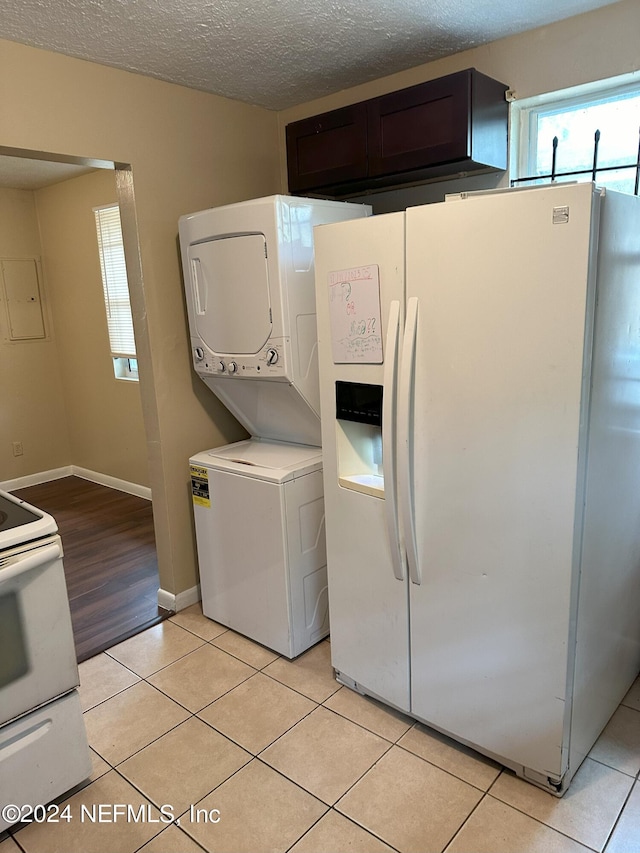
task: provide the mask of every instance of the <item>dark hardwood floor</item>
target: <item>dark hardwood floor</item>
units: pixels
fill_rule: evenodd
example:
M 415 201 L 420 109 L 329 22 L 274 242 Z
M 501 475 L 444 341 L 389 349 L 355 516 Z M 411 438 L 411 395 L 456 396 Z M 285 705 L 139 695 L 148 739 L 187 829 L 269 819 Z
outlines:
M 81 662 L 171 615 L 156 604 L 159 585 L 151 502 L 80 478 L 72 476 L 14 491 L 15 495 L 52 515 L 56 520 L 63 544 L 65 573 L 70 603 L 77 659 Z

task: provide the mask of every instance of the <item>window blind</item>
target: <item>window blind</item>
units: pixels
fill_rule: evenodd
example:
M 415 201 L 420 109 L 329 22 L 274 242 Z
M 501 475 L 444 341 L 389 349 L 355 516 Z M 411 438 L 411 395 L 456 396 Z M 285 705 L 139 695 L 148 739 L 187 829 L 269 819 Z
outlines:
M 94 209 L 102 277 L 104 298 L 106 310 L 111 353 L 114 358 L 119 357 L 136 358 L 136 351 L 123 244 L 119 207 L 114 205 Z

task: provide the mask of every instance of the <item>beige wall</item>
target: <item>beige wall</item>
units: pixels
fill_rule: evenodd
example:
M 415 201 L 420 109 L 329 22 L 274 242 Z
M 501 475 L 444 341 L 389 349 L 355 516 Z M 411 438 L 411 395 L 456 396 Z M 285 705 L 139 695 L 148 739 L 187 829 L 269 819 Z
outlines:
M 49 300 L 50 292 L 45 275 L 41 275 L 42 280 L 47 339 L 18 342 L 7 342 L 7 320 L 4 302 L 0 293 L 0 457 L 0 481 L 11 480 L 36 472 L 67 466 L 72 461 L 56 335 L 52 326 Z M 34 192 L 11 189 L 0 189 L 0 258 L 42 258 Z M 15 440 L 22 442 L 24 455 L 13 457 L 12 444 Z
M 640 68 L 640 51 L 638 47 L 638 35 L 640 31 L 640 4 L 635 0 L 625 0 L 616 4 L 519 35 L 501 40 L 282 111 L 279 115 L 281 161 L 283 174 L 286 170 L 285 126 L 289 122 L 472 67 L 508 85 L 519 99 L 636 71 Z M 508 176 L 483 176 L 468 179 L 464 182 L 444 182 L 394 193 L 380 193 L 369 197 L 376 213 L 442 199 L 445 193 L 486 188 L 508 184 Z
M 146 440 L 139 383 L 115 379 L 109 347 L 93 207 L 117 202 L 115 173 L 104 169 L 36 191 L 35 196 L 43 253 L 43 265 L 48 286 L 61 369 L 72 464 L 105 475 L 143 486 L 149 486 Z
M 276 114 L 171 84 L 0 40 L 0 146 L 111 160 L 131 165 L 131 170 L 117 175 L 124 220 L 125 240 L 140 361 L 142 402 L 147 433 L 161 588 L 176 594 L 193 586 L 197 581 L 187 461 L 191 453 L 241 436 L 240 427 L 192 373 L 176 241 L 178 216 L 199 209 L 276 192 L 281 188 L 279 165 Z M 131 236 L 137 227 L 139 251 Z

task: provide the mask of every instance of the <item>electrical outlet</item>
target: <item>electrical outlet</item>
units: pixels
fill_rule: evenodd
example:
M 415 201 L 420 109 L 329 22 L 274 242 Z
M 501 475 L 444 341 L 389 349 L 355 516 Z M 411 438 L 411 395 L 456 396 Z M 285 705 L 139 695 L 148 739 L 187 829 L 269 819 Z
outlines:
M 23 455 L 23 445 L 21 441 L 15 441 L 12 443 L 13 449 L 13 454 L 15 457 Z

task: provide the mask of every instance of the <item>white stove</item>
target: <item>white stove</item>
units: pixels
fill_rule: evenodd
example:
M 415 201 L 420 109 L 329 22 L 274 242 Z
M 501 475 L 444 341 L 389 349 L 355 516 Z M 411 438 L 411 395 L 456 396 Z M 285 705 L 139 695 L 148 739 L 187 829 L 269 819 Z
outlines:
M 79 680 L 62 558 L 63 551 L 55 520 L 48 514 L 0 490 L 0 675 L 0 807 L 10 804 L 22 807 L 45 805 L 86 778 L 91 773 L 91 763 L 78 692 Z M 0 832 L 21 818 L 20 811 L 0 816 Z
M 4 552 L 13 546 L 39 539 L 57 533 L 57 526 L 55 520 L 48 514 L 24 502 L 5 492 L 0 492 L 0 552 Z

